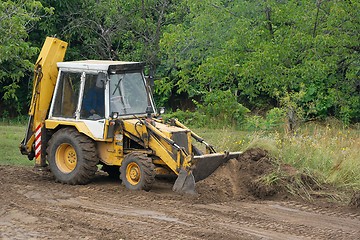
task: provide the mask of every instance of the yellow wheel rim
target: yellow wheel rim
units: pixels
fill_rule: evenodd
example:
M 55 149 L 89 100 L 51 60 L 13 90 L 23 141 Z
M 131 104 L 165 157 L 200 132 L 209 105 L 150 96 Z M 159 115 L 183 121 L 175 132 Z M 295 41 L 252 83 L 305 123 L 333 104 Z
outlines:
M 141 173 L 140 168 L 138 164 L 134 162 L 132 162 L 128 164 L 126 170 L 126 178 L 129 183 L 133 185 L 135 185 L 139 183 L 141 177 Z
M 69 173 L 75 169 L 77 162 L 77 155 L 75 150 L 72 145 L 65 143 L 63 143 L 57 148 L 55 156 L 55 160 L 59 170 L 65 173 Z

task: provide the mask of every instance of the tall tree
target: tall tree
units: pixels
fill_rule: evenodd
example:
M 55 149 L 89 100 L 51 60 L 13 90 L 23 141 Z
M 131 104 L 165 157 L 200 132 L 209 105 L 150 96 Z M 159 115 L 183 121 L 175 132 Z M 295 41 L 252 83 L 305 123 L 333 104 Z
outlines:
M 55 19 L 48 19 L 45 32 L 55 34 L 55 33 L 70 43 L 70 59 L 98 58 L 102 59 L 119 60 L 145 61 L 149 68 L 149 75 L 155 75 L 156 69 L 160 62 L 159 55 L 159 42 L 163 31 L 163 27 L 168 20 L 168 16 L 176 4 L 169 0 L 163 0 L 159 1 L 153 0 L 131 1 L 119 0 L 86 0 L 66 1 L 56 2 L 48 0 L 42 0 L 49 6 L 55 7 Z M 48 27 L 52 25 L 57 27 Z
M 0 4 L 0 97 L 1 101 L 0 106 L 0 113 L 4 116 L 8 115 L 12 116 L 20 112 L 27 97 L 26 90 L 28 81 L 24 79 L 25 73 L 31 71 L 33 65 L 30 59 L 37 53 L 38 49 L 32 46 L 30 42 L 27 41 L 28 33 L 33 27 L 35 22 L 39 21 L 42 15 L 51 13 L 51 8 L 44 8 L 39 1 L 29 0 L 19 0 L 17 1 L 1 1 Z
M 284 1 L 272 0 L 261 1 L 239 0 L 232 1 L 220 0 L 188 1 L 189 13 L 180 24 L 169 26 L 161 41 L 163 53 L 167 56 L 163 66 L 170 72 L 161 81 L 162 87 L 158 88 L 159 93 L 174 93 L 168 90 L 176 88 L 178 92 L 187 92 L 190 96 L 196 94 L 202 96 L 213 89 L 231 89 L 238 96 L 240 101 L 245 103 L 250 107 L 266 108 L 285 103 L 284 99 L 288 99 L 305 111 L 305 118 L 322 117 L 333 115 L 341 118 L 346 122 L 359 120 L 360 113 L 359 74 L 360 70 L 359 61 L 359 18 L 360 6 L 358 1 L 338 1 L 288 0 Z

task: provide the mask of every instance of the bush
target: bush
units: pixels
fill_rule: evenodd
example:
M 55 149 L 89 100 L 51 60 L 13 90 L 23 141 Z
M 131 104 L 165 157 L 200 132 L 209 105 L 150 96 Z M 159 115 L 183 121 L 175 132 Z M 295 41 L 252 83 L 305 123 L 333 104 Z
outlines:
M 2 124 L 9 125 L 7 124 L 16 125 L 26 125 L 28 121 L 29 117 L 26 115 L 20 115 L 16 117 L 10 117 L 7 111 L 4 111 L 2 115 L 1 117 L 0 115 L 0 124 Z
M 202 115 L 198 112 L 183 111 L 178 109 L 177 111 L 165 114 L 163 116 L 166 121 L 169 119 L 174 118 L 178 119 L 181 122 L 186 125 L 188 125 L 196 127 L 201 127 L 205 126 L 204 122 L 204 118 L 205 120 L 206 116 Z
M 216 90 L 211 92 L 207 93 L 203 99 L 203 103 L 196 102 L 196 104 L 198 111 L 201 115 L 206 116 L 203 120 L 203 124 L 211 128 L 223 126 L 238 126 L 244 122 L 246 114 L 251 111 L 242 105 L 243 104 L 238 103 L 236 96 L 232 94 L 229 90 L 227 91 Z
M 176 118 L 182 123 L 195 127 L 201 127 L 218 128 L 229 127 L 244 130 L 266 130 L 283 129 L 286 119 L 286 113 L 284 109 L 276 108 L 269 110 L 265 117 L 257 115 L 247 115 L 249 110 L 238 103 L 225 104 L 220 105 L 219 97 L 219 102 L 213 101 L 207 101 L 207 104 L 202 104 L 196 103 L 198 107 L 198 111 L 194 112 L 177 110 L 177 111 L 163 115 L 165 119 Z
M 223 127 L 236 127 L 240 125 L 245 122 L 247 112 L 251 112 L 245 107 L 237 102 L 236 96 L 235 96 L 229 91 L 225 91 L 215 90 L 217 91 L 210 92 L 205 95 L 202 103 L 194 101 L 198 109 L 194 112 L 177 110 L 176 112 L 169 113 L 163 116 L 165 119 L 176 118 L 181 122 L 186 125 L 190 125 L 196 127 L 220 128 Z
M 265 126 L 267 130 L 268 129 L 278 128 L 283 126 L 286 120 L 286 113 L 284 109 L 280 108 L 274 108 L 270 110 L 269 110 L 266 116 Z
M 258 115 L 248 116 L 244 124 L 241 128 L 241 129 L 246 130 L 268 130 L 279 129 L 283 128 L 284 125 L 286 121 L 286 112 L 284 109 L 280 108 L 273 108 L 267 112 L 266 116 L 264 117 Z

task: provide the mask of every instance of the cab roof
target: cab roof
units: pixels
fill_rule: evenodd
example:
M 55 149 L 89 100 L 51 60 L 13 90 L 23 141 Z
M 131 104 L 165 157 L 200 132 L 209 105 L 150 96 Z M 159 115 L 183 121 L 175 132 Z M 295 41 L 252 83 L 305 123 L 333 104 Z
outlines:
M 143 69 L 145 64 L 142 62 L 132 62 L 120 61 L 100 60 L 84 60 L 80 61 L 58 62 L 57 65 L 60 68 L 64 69 L 83 70 L 107 71 L 110 73 L 115 73 L 119 71 L 137 70 L 141 70 Z

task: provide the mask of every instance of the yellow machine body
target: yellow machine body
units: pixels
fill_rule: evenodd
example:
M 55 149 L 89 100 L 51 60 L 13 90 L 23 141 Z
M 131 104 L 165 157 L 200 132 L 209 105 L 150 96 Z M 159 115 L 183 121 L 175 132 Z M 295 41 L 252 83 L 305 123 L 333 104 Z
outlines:
M 29 110 L 29 122 L 27 132 L 24 140 L 21 145 L 21 151 L 23 154 L 30 155 L 34 151 L 33 146 L 35 142 L 35 132 L 38 127 L 43 131 L 42 129 L 46 119 L 53 94 L 58 74 L 57 62 L 63 61 L 68 44 L 65 42 L 55 38 L 47 37 L 34 67 L 34 75 L 32 97 Z M 44 157 L 40 152 L 40 155 L 36 156 L 36 165 L 40 166 L 45 164 Z M 39 96 L 41 91 L 41 97 Z
M 214 171 L 218 166 L 232 157 L 237 157 L 240 153 L 228 153 L 220 154 L 215 152 L 214 148 L 193 132 L 175 119 L 166 124 L 156 118 L 156 111 L 151 92 L 142 72 L 144 64 L 137 62 L 103 61 L 95 60 L 68 62 L 62 62 L 67 48 L 67 43 L 55 38 L 47 38 L 35 66 L 35 70 L 32 97 L 29 112 L 29 123 L 26 135 L 20 146 L 21 153 L 28 156 L 31 161 L 35 157 L 35 166 L 44 168 L 48 165 L 58 181 L 71 184 L 84 184 L 91 180 L 97 170 L 97 165 L 102 164 L 104 170 L 110 174 L 120 177 L 126 187 L 135 190 L 149 190 L 156 175 L 175 174 L 178 178 L 174 185 L 174 190 L 181 192 L 194 192 L 194 182 L 205 178 Z M 207 152 L 203 153 L 194 146 L 194 140 L 204 144 Z

